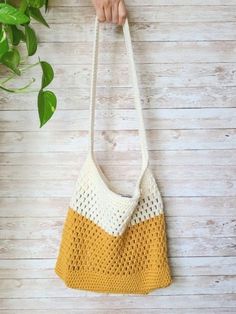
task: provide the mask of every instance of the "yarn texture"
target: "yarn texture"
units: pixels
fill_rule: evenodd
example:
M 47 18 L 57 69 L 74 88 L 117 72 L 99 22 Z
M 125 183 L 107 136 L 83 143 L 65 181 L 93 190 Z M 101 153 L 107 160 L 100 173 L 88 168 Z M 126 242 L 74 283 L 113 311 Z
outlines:
M 91 86 L 90 109 L 89 151 L 80 171 L 68 208 L 66 219 L 64 223 L 60 246 L 55 267 L 56 274 L 71 288 L 101 292 L 146 294 L 155 289 L 168 286 L 172 281 L 168 262 L 166 229 L 162 198 L 155 178 L 149 166 L 148 152 L 140 99 L 131 43 L 130 34 L 127 19 L 123 28 L 125 40 L 135 92 L 135 107 L 138 113 L 142 158 L 142 168 L 133 195 L 124 195 L 115 191 L 101 169 L 95 158 L 93 148 L 95 99 L 97 67 L 99 23 L 96 17 L 95 22 L 95 35 Z

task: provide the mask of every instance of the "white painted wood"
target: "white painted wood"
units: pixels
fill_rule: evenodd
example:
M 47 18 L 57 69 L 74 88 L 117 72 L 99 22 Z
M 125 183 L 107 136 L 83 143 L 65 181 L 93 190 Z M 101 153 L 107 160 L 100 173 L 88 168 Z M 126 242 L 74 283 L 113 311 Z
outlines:
M 205 197 L 209 196 L 214 197 L 236 197 L 236 180 L 196 180 L 191 180 L 187 179 L 185 180 L 177 179 L 175 180 L 163 180 L 159 181 L 159 186 L 163 196 L 174 197 Z M 73 191 L 75 184 L 75 180 L 18 180 L 10 179 L 12 180 L 1 180 L 0 183 L 1 187 L 0 196 L 4 197 L 70 197 Z M 118 191 L 132 191 L 134 185 L 134 181 L 125 181 L 121 180 L 117 181 L 112 180 L 111 183 Z M 214 189 L 212 188 L 212 184 L 214 185 Z
M 159 5 L 157 10 L 156 5 L 150 5 L 141 10 L 140 11 L 140 6 L 131 6 L 128 8 L 129 12 L 129 18 L 130 22 L 170 22 L 174 23 L 181 22 L 227 22 L 236 20 L 235 12 L 236 10 L 236 6 L 224 6 L 226 5 L 219 6 L 205 5 L 191 6 L 193 5 L 186 6 L 172 5 L 174 6 Z M 62 22 L 68 24 L 72 22 L 77 23 L 82 23 L 91 22 L 94 16 L 94 9 L 92 6 L 88 7 L 68 7 L 58 6 L 56 7 L 51 7 L 47 15 L 47 20 L 49 24 L 60 23 Z
M 221 308 L 220 310 L 216 308 L 206 309 L 207 308 L 201 309 L 196 309 L 189 309 L 186 311 L 190 314 L 214 314 L 218 313 L 222 314 L 231 313 L 235 313 L 234 309 L 228 308 Z M 38 314 L 47 313 L 53 314 L 58 313 L 73 314 L 84 313 L 84 310 L 67 310 L 63 309 L 63 310 L 59 309 L 55 310 L 50 310 L 46 309 L 48 310 L 34 310 L 34 313 Z M 129 314 L 131 313 L 140 314 L 143 312 L 141 311 L 136 309 L 134 310 L 130 309 L 120 310 L 113 309 L 112 313 L 116 313 Z M 86 313 L 91 314 L 108 314 L 112 311 L 108 310 L 87 310 L 86 308 Z M 25 310 L 14 310 L 14 313 L 18 314 L 27 313 L 32 313 L 32 310 L 27 310 L 23 309 Z M 174 310 L 170 309 L 161 309 L 162 314 L 172 314 Z M 145 313 L 156 313 L 157 309 L 145 309 Z M 1 313 L 6 314 L 12 313 L 12 310 L 2 310 Z M 183 313 L 183 309 L 175 309 L 175 314 Z
M 178 64 L 180 63 L 170 64 L 140 64 L 137 69 L 140 78 L 139 80 L 141 85 L 146 87 L 198 87 L 203 85 L 206 86 L 235 86 L 236 80 L 236 63 L 192 63 Z M 51 86 L 57 88 L 61 86 L 65 88 L 75 88 L 79 86 L 82 88 L 87 88 L 90 80 L 90 65 L 79 65 L 74 66 L 70 65 L 54 65 L 55 73 L 56 77 Z M 98 82 L 98 86 L 104 87 L 102 86 L 124 87 L 131 86 L 131 79 L 129 73 L 127 64 L 118 65 L 114 64 L 105 66 L 100 64 L 98 67 L 98 73 L 99 77 Z M 41 70 L 39 68 L 29 71 L 26 76 L 25 74 L 21 80 L 26 82 L 34 76 L 41 75 Z M 14 82 L 10 85 L 14 87 L 18 83 Z
M 236 256 L 235 248 L 236 242 L 235 237 L 230 237 L 222 238 L 216 237 L 206 238 L 194 237 L 186 238 L 180 237 L 182 238 L 169 238 L 169 257 L 197 257 L 201 256 L 205 257 L 210 256 Z M 32 239 L 16 240 L 12 239 L 6 240 L 1 240 L 1 259 L 19 259 L 23 257 L 27 259 L 36 258 L 54 258 L 57 256 L 59 241 L 56 239 L 47 238 L 49 239 Z
M 133 42 L 133 46 L 135 54 L 135 60 L 137 64 L 160 63 L 186 63 L 186 59 L 190 63 L 203 62 L 201 63 L 214 62 L 222 63 L 229 62 L 235 62 L 235 47 L 236 43 L 234 40 L 230 41 L 225 40 L 219 41 L 175 41 L 140 41 Z M 38 50 L 41 57 L 46 59 L 54 64 L 90 64 L 92 55 L 91 42 L 89 41 L 80 41 L 76 38 L 77 42 L 55 42 L 39 43 Z M 104 64 L 118 64 L 127 63 L 126 50 L 122 41 L 100 41 L 100 51 L 102 51 L 99 56 L 99 63 Z M 21 53 L 25 56 L 27 56 L 27 51 L 25 47 L 21 47 Z M 29 61 L 32 63 L 38 61 L 36 56 L 34 56 Z M 149 59 L 145 58 L 148 53 Z M 224 52 L 222 54 L 222 47 L 224 48 Z M 57 57 L 55 60 L 55 53 Z
M 214 314 L 218 313 L 222 314 L 229 313 L 235 313 L 234 309 L 226 308 L 221 308 L 220 310 L 215 308 L 211 308 L 213 309 L 188 309 L 188 313 L 191 314 Z M 64 310 L 58 309 L 56 310 L 34 310 L 34 313 L 48 313 L 52 314 L 59 313 L 71 314 L 78 313 L 84 313 L 84 310 Z M 137 314 L 137 313 L 141 314 L 142 312 L 141 311 L 136 309 L 134 310 L 126 309 L 121 311 L 120 309 L 118 310 L 113 309 L 112 313 L 116 313 L 128 314 L 133 313 Z M 111 310 L 87 310 L 86 308 L 86 313 L 91 314 L 107 314 L 111 313 L 110 311 Z M 21 313 L 31 313 L 32 310 L 14 310 L 14 313 L 18 314 Z M 173 313 L 172 309 L 163 309 L 161 310 L 163 314 L 168 314 Z M 145 313 L 156 313 L 156 309 L 145 309 Z M 4 310 L 0 312 L 4 314 L 12 313 L 11 310 Z M 176 314 L 183 313 L 183 309 L 180 310 L 176 309 L 175 312 Z
M 131 28 L 133 41 L 168 41 L 197 41 L 210 40 L 208 41 L 217 40 L 236 40 L 236 34 L 232 31 L 236 26 L 236 22 L 182 22 L 176 23 L 173 28 L 173 23 L 169 22 L 158 23 L 148 22 L 135 22 L 130 25 Z M 45 32 L 45 27 L 38 24 L 34 26 L 35 30 L 39 32 L 41 42 L 68 42 L 81 41 L 85 41 L 92 37 L 93 31 L 93 23 L 86 23 L 80 24 L 79 21 L 74 21 L 70 24 L 67 24 L 66 31 L 63 24 L 51 24 L 50 31 Z M 101 41 L 113 41 L 116 34 L 115 40 L 119 41 L 123 40 L 121 32 L 117 34 L 116 26 L 112 27 L 105 25 L 106 31 L 101 33 Z
M 106 295 L 74 290 L 66 288 L 53 271 L 57 256 L 61 232 L 75 181 L 85 156 L 87 147 L 87 131 L 93 24 L 93 9 L 90 0 L 51 0 L 47 19 L 51 25 L 49 30 L 35 22 L 33 27 L 40 32 L 38 53 L 41 59 L 52 63 L 55 71 L 55 80 L 50 86 L 58 96 L 58 108 L 52 120 L 43 129 L 39 127 L 35 92 L 17 95 L 0 92 L 0 309 L 2 314 L 17 313 L 84 313 L 109 314 L 113 313 L 130 314 L 158 313 L 167 314 L 213 314 L 235 313 L 236 303 L 236 218 L 236 105 L 236 0 L 127 0 L 134 48 L 151 159 L 150 164 L 157 178 L 164 201 L 168 235 L 168 251 L 174 282 L 170 287 L 155 291 L 148 296 Z M 121 29 L 105 24 L 101 36 L 101 52 L 99 58 L 99 76 L 97 93 L 96 140 L 96 155 L 104 171 L 117 189 L 132 190 L 140 164 L 140 148 L 136 130 L 137 126 L 126 56 Z M 37 89 L 41 74 L 39 69 L 33 69 L 22 77 L 22 85 L 32 77 L 37 77 L 37 82 L 33 88 Z M 36 55 L 29 62 L 38 61 Z M 12 86 L 20 84 L 15 81 Z
M 46 131 L 43 132 L 38 131 L 34 132 L 2 132 L 0 140 L 0 152 L 21 152 L 25 153 L 34 152 L 73 152 L 86 151 L 88 143 L 87 136 L 87 131 L 57 131 L 52 132 Z M 173 150 L 196 149 L 236 149 L 236 129 L 218 129 L 206 130 L 202 130 L 147 130 L 147 134 L 150 150 Z M 120 131 L 112 131 L 96 131 L 96 151 L 102 151 L 106 150 L 115 151 L 140 150 L 140 145 L 137 130 L 131 131 L 124 130 Z
M 236 165 L 236 160 L 234 157 L 234 150 L 219 150 L 215 149 L 207 150 L 194 149 L 190 150 L 174 150 L 150 151 L 150 165 L 153 166 L 153 171 L 158 171 L 158 167 L 163 165 L 186 166 L 196 166 L 200 165 L 205 166 L 207 165 L 216 166 Z M 10 165 L 14 166 L 19 165 L 23 166 L 36 165 L 49 165 L 78 167 L 78 170 L 82 165 L 83 161 L 86 156 L 86 151 L 81 152 L 49 152 L 39 153 L 35 152 L 29 153 L 20 152 L 0 153 L 0 165 Z M 96 157 L 101 165 L 106 169 L 107 166 L 136 166 L 140 165 L 140 155 L 135 151 L 130 151 L 125 153 L 121 151 L 96 151 Z
M 236 197 L 208 197 L 164 197 L 165 211 L 166 216 L 174 217 L 178 216 L 183 217 L 219 216 L 222 217 L 233 217 L 235 214 L 235 207 Z M 55 197 L 32 197 L 27 198 L 22 197 L 18 198 L 14 197 L 2 197 L 0 200 L 1 211 L 0 212 L 1 217 L 65 217 L 69 201 L 69 197 L 61 197 L 63 196 Z M 32 203 L 34 204 L 32 208 Z
M 196 166 L 190 165 L 180 166 L 176 165 L 170 166 L 164 165 L 166 166 L 159 166 L 152 171 L 159 180 L 177 180 L 181 177 L 184 180 L 226 180 L 235 180 L 236 172 L 236 166 L 229 165 L 217 166 L 206 165 Z M 47 166 L 46 165 L 28 166 L 13 165 L 9 166 L 0 166 L 0 179 L 4 180 L 8 180 L 12 178 L 16 180 L 36 180 L 40 177 L 41 180 L 62 180 L 76 180 L 78 176 L 79 172 L 78 166 L 58 166 L 56 165 L 52 167 L 51 165 Z M 104 171 L 109 179 L 115 181 L 123 181 L 123 173 L 126 173 L 130 181 L 135 181 L 136 178 L 139 172 L 140 166 L 116 166 L 115 165 L 103 167 L 107 170 Z
M 42 298 L 49 297 L 69 297 L 86 296 L 88 297 L 100 294 L 87 291 L 80 291 L 73 289 L 66 288 L 63 282 L 58 283 L 58 279 L 2 279 L 0 292 L 2 297 L 7 297 L 11 291 L 11 297 L 16 298 L 24 298 L 28 296 L 32 298 L 38 297 Z M 160 289 L 150 293 L 151 296 L 162 296 L 171 294 L 173 295 L 177 295 L 180 288 L 182 295 L 207 294 L 230 294 L 235 293 L 236 288 L 234 284 L 235 280 L 235 276 L 190 276 L 188 277 L 175 277 L 175 280 L 173 284 L 165 289 Z
M 211 6 L 220 5 L 235 5 L 235 0 L 182 0 L 143 0 L 140 4 L 140 0 L 127 0 L 126 3 L 129 6 L 146 6 L 153 5 L 157 6 L 157 10 L 159 5 L 166 5 L 170 6 L 175 5 L 193 5 L 191 6 L 200 5 L 213 5 Z M 51 7 L 56 6 L 56 7 L 61 6 L 91 6 L 91 2 L 90 4 L 87 0 L 69 0 L 65 2 L 61 2 L 60 0 L 52 0 L 50 5 Z
M 83 311 L 87 311 L 91 310 L 91 305 L 102 314 L 106 309 L 110 314 L 111 308 L 117 311 L 122 311 L 118 313 L 130 313 L 134 310 L 139 313 L 149 313 L 149 311 L 155 309 L 155 314 L 159 308 L 164 314 L 166 308 L 169 312 L 166 313 L 173 313 L 173 308 L 169 307 L 174 305 L 176 313 L 188 313 L 194 309 L 200 310 L 200 313 L 213 313 L 211 312 L 204 312 L 202 311 L 214 310 L 217 305 L 224 311 L 233 311 L 235 306 L 235 299 L 233 294 L 227 294 L 220 298 L 219 295 L 212 295 L 206 294 L 201 296 L 197 295 L 171 296 L 152 296 L 152 295 L 143 297 L 137 296 L 99 296 L 95 295 L 88 297 L 81 296 L 73 298 L 37 298 L 37 309 L 55 310 L 78 310 L 78 303 Z M 35 305 L 35 298 L 22 299 L 17 298 L 15 299 L 4 299 L 1 306 L 4 309 L 32 309 Z
M 210 276 L 230 275 L 234 272 L 236 261 L 236 257 L 174 257 L 170 258 L 170 262 L 172 270 L 173 276 L 204 276 L 206 273 Z M 12 279 L 23 278 L 36 278 L 40 279 L 44 278 L 57 278 L 57 276 L 53 270 L 54 264 L 55 266 L 56 258 L 52 259 L 8 259 L 0 260 L 0 277 L 5 279 L 9 278 L 9 272 Z
M 228 217 L 226 218 L 210 216 L 198 217 L 180 217 L 168 217 L 166 219 L 169 238 L 184 237 L 184 238 L 191 237 L 234 237 L 236 230 L 236 221 L 235 217 Z M 25 239 L 45 239 L 50 238 L 59 240 L 63 225 L 64 217 L 56 218 L 28 218 L 27 216 L 23 218 L 2 218 L 0 224 L 0 239 L 14 239 L 18 240 Z
M 159 108 L 222 108 L 235 107 L 236 99 L 236 87 L 206 86 L 208 87 L 167 87 L 159 88 L 147 87 L 141 89 L 142 97 L 142 104 L 144 109 Z M 97 109 L 111 109 L 111 103 L 112 105 L 112 109 L 128 109 L 133 108 L 133 98 L 132 89 L 125 87 L 116 88 L 112 87 L 97 87 Z M 60 109 L 67 110 L 72 110 L 87 109 L 89 104 L 89 93 L 88 89 L 82 88 L 71 88 L 69 89 L 54 89 L 60 104 Z M 18 112 L 24 110 L 35 110 L 37 94 L 35 93 L 21 94 L 18 95 L 19 102 L 16 102 L 12 94 L 4 93 L 0 93 L 0 108 L 3 110 L 18 110 Z M 36 120 L 37 116 L 34 119 Z
M 229 62 L 235 62 L 235 53 L 236 41 L 224 41 L 213 41 L 183 42 L 174 41 L 166 42 L 161 41 L 139 42 L 134 42 L 133 46 L 135 54 L 135 59 L 137 64 L 142 63 L 186 63 L 186 60 L 191 63 L 204 62 Z M 91 59 L 91 43 L 81 41 L 76 43 L 70 42 L 71 43 L 57 42 L 41 43 L 39 46 L 40 55 L 48 60 L 52 63 L 61 64 L 89 64 Z M 123 42 L 100 42 L 100 50 L 103 53 L 99 55 L 99 62 L 103 64 L 112 63 L 120 64 L 119 63 L 127 62 L 126 52 Z M 222 54 L 222 48 L 224 48 L 224 52 Z M 57 54 L 57 57 L 55 61 L 55 54 Z M 119 58 L 116 58 L 117 54 L 119 54 Z M 148 53 L 148 60 L 146 57 Z
M 208 129 L 234 128 L 236 124 L 236 108 L 229 108 L 226 110 L 223 108 L 217 109 L 209 108 L 205 109 L 148 109 L 144 110 L 144 117 L 146 125 L 146 129 Z M 134 109 L 124 110 L 100 110 L 96 112 L 96 129 L 102 130 L 106 130 L 110 129 L 115 130 L 130 130 L 138 128 L 136 111 Z M 42 132 L 50 130 L 53 131 L 88 130 L 89 113 L 89 110 L 82 110 L 78 112 L 78 110 L 58 110 L 55 114 L 54 119 L 42 129 Z M 11 131 L 38 131 L 38 122 L 35 111 L 5 111 L 1 113 L 0 120 L 0 131 L 8 130 Z

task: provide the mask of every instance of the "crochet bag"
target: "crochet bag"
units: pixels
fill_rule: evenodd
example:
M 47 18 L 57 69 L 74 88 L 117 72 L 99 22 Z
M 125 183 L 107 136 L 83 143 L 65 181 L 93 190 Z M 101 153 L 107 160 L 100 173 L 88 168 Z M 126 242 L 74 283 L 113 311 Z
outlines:
M 155 179 L 149 167 L 149 160 L 139 92 L 128 23 L 127 18 L 123 28 L 124 36 L 129 59 L 135 94 L 135 107 L 137 111 L 139 126 L 139 134 L 141 142 L 142 163 L 141 172 L 138 178 L 133 195 L 125 195 L 115 192 L 107 178 L 106 178 L 94 156 L 94 131 L 96 87 L 99 23 L 96 17 L 95 22 L 95 35 L 91 87 L 90 110 L 89 149 L 85 160 L 80 171 L 73 194 L 71 198 L 63 229 L 60 247 L 54 272 L 66 283 L 67 287 L 95 291 L 117 293 L 132 293 L 145 294 L 154 289 L 167 286 L 172 282 L 168 263 L 165 224 L 162 199 Z

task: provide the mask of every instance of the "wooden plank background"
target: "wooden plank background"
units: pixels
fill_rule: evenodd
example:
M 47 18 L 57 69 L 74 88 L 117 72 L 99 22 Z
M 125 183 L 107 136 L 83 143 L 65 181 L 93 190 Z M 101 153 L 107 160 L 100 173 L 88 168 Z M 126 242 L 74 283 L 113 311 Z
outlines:
M 88 0 L 51 0 L 47 19 L 50 24 L 50 30 L 35 23 L 34 28 L 40 31 L 39 56 L 53 64 L 55 71 L 55 79 L 52 86 L 58 97 L 58 108 L 52 120 L 43 128 L 39 130 L 36 106 L 36 93 L 14 95 L 0 92 L 0 186 L 1 217 L 0 230 L 0 313 L 140 313 L 188 314 L 236 313 L 236 205 L 236 7 L 236 0 L 127 0 L 132 35 L 151 159 L 151 166 L 155 173 L 163 196 L 168 230 L 169 255 L 174 282 L 170 287 L 154 291 L 147 296 L 131 295 L 108 295 L 68 289 L 54 273 L 53 269 L 57 255 L 62 228 L 70 196 L 87 148 L 88 111 L 94 10 Z M 121 28 L 104 24 L 102 28 L 96 119 L 96 154 L 105 172 L 118 190 L 132 190 L 139 171 L 140 159 L 136 117 Z M 31 76 L 40 77 L 37 69 L 23 77 L 27 81 Z

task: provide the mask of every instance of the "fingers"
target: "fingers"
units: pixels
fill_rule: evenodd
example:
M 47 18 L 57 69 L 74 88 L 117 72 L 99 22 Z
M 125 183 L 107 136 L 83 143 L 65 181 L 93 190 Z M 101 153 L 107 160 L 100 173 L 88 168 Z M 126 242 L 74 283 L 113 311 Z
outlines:
M 106 20 L 105 14 L 103 6 L 103 2 L 100 0 L 92 0 L 92 2 L 95 8 L 97 17 L 100 22 L 105 22 Z
M 119 16 L 118 20 L 118 24 L 120 25 L 124 25 L 127 15 L 127 11 L 125 5 L 123 1 L 120 1 L 119 3 L 118 12 L 118 16 Z
M 106 20 L 104 9 L 102 7 L 98 7 L 100 8 L 97 8 L 96 12 L 98 20 L 100 21 L 98 22 L 105 22 Z
M 115 24 L 123 25 L 127 16 L 127 11 L 125 5 L 124 0 L 92 0 L 93 4 L 95 8 L 97 17 L 100 22 L 111 22 Z
M 115 24 L 119 23 L 118 22 L 118 9 L 119 1 L 113 1 L 112 8 L 112 22 Z
M 104 8 L 106 20 L 107 22 L 111 22 L 112 20 L 112 7 L 110 1 L 109 1 L 106 3 L 105 4 Z

